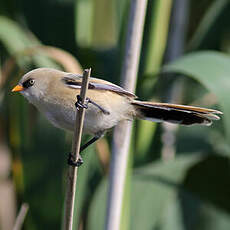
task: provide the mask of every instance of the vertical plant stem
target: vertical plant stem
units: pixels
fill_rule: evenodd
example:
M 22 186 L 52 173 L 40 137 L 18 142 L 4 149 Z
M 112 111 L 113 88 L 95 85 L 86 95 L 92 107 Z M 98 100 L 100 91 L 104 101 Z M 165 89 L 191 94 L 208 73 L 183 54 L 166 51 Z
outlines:
M 108 196 L 107 210 L 107 214 L 105 228 L 107 230 L 117 230 L 120 228 L 122 207 L 122 203 L 125 186 L 125 181 L 127 169 L 128 161 L 129 149 L 132 127 L 132 123 L 128 121 L 122 121 L 115 127 L 114 133 L 111 164 L 110 171 L 109 191 Z M 146 9 L 147 4 L 147 0 L 132 0 L 131 4 L 128 27 L 126 44 L 125 59 L 124 64 L 122 68 L 122 73 L 121 77 L 122 85 L 126 90 L 133 92 L 135 88 L 140 54 Z
M 29 207 L 29 205 L 25 203 L 21 205 L 21 207 L 18 215 L 16 219 L 16 220 L 13 230 L 21 230 L 23 226 L 23 224 L 25 220 L 25 218 L 27 214 Z
M 148 33 L 148 37 L 147 42 L 145 46 L 145 55 L 143 56 L 144 64 L 143 72 L 146 77 L 143 82 L 142 89 L 145 89 L 141 92 L 148 92 L 146 97 L 152 96 L 151 92 L 155 83 L 156 75 L 159 71 L 163 61 L 165 49 L 167 45 L 168 30 L 170 23 L 170 19 L 171 11 L 173 0 L 156 0 L 149 3 L 150 12 L 151 12 L 147 20 L 148 24 L 147 27 Z M 136 151 L 139 157 L 143 158 L 147 154 L 150 147 L 156 131 L 157 123 L 149 125 L 148 121 L 144 120 L 140 120 L 138 123 Z
M 181 0 L 174 0 L 171 15 L 169 31 L 167 48 L 165 54 L 165 63 L 173 61 L 182 55 L 184 51 L 184 47 L 186 39 L 186 35 L 188 23 L 188 14 L 189 0 L 179 1 Z M 162 159 L 166 161 L 174 158 L 176 151 L 175 145 L 176 141 L 176 137 L 175 136 L 179 125 L 174 125 L 167 123 L 162 124 L 163 129 L 162 140 Z M 183 86 L 184 81 L 181 79 L 177 79 L 179 80 L 174 81 L 168 93 L 166 102 L 178 103 L 182 103 Z M 177 77 L 172 74 L 171 77 Z
M 163 57 L 165 49 L 167 42 L 168 29 L 169 25 L 171 10 L 173 0 L 155 0 L 151 20 L 151 24 L 149 41 L 147 45 L 147 50 L 145 68 L 145 74 L 151 76 L 159 71 Z
M 69 166 L 68 173 L 67 189 L 65 201 L 65 207 L 64 226 L 64 230 L 72 230 L 73 222 L 73 218 L 75 195 L 76 191 L 77 175 L 78 168 L 77 167 Z M 79 155 L 81 140 L 83 125 L 84 118 L 85 114 L 85 109 L 83 108 L 78 108 L 80 109 L 76 111 L 76 120 L 73 138 L 72 143 L 72 154 L 73 154 L 76 161 L 79 159 Z M 89 79 L 91 71 L 91 69 L 85 69 L 83 73 L 83 76 L 81 90 L 80 95 L 83 104 L 85 103 L 86 95 L 88 87 Z

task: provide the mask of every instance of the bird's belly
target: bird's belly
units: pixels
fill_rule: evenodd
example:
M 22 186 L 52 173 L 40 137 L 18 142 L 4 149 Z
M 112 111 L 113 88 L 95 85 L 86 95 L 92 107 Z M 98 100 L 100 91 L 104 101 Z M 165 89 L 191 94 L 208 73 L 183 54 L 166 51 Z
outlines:
M 92 110 L 86 110 L 85 118 L 84 122 L 83 131 L 85 133 L 91 134 L 95 134 L 111 128 L 115 126 L 119 121 L 120 120 L 119 117 L 115 116 L 114 117 L 114 113 L 108 115 L 104 114 L 100 111 L 95 110 L 91 111 Z
M 45 115 L 48 120 L 55 126 L 59 128 L 71 131 L 73 131 L 74 119 L 74 112 L 70 110 L 66 109 L 65 110 L 57 109 L 59 110 L 54 110 L 51 108 L 49 109 L 44 110 L 46 111 L 42 111 Z M 58 114 L 57 112 L 55 113 L 52 111 L 58 111 Z
M 91 134 L 95 135 L 97 133 L 111 128 L 117 124 L 121 119 L 122 118 L 120 114 L 115 112 L 111 113 L 108 115 L 97 109 L 90 105 L 88 109 L 85 110 L 85 116 L 83 129 L 83 133 Z M 67 130 L 72 131 L 74 130 L 76 115 L 76 110 L 71 108 L 59 109 L 52 109 L 50 106 L 50 109 L 46 109 L 46 111 L 43 111 L 45 114 L 48 120 L 55 126 L 59 128 Z M 53 111 L 58 111 L 58 113 L 53 113 Z
M 102 94 L 96 95 L 99 96 L 93 100 L 100 106 L 103 104 L 103 108 L 109 112 L 109 114 L 104 114 L 99 108 L 92 104 L 89 104 L 87 109 L 85 111 L 85 116 L 83 130 L 84 133 L 93 134 L 93 135 L 111 128 L 115 126 L 119 121 L 128 119 L 132 119 L 134 114 L 134 108 L 126 98 L 119 96 L 121 95 L 112 94 L 113 97 L 108 97 L 112 95 L 102 95 L 103 103 L 102 102 L 99 97 Z M 50 104 L 46 103 L 42 105 L 44 106 L 40 106 L 40 110 L 45 114 L 49 121 L 57 127 L 67 130 L 73 131 L 74 130 L 76 115 L 76 108 L 74 103 L 69 103 L 67 106 L 63 107 L 63 104 Z M 89 97 L 93 97 L 90 94 Z M 113 98 L 113 100 L 110 99 Z

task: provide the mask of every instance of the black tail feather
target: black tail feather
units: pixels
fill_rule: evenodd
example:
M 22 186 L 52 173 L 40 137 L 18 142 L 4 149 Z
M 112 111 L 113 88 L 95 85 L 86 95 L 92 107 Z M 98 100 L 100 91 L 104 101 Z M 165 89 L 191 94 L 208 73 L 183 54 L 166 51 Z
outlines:
M 164 122 L 162 121 L 173 123 L 185 125 L 191 125 L 195 124 L 206 125 L 210 125 L 212 124 L 212 120 L 217 120 L 220 118 L 214 114 L 222 113 L 216 110 L 211 110 L 197 107 L 168 104 L 162 103 L 163 104 L 158 103 L 144 102 L 138 101 L 134 101 L 133 104 L 136 108 L 139 116 L 139 118 L 153 121 L 158 122 Z

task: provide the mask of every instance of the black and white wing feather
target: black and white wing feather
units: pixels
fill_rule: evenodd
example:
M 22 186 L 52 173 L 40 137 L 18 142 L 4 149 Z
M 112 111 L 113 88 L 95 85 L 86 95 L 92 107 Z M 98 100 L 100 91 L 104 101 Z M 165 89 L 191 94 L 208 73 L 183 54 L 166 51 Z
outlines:
M 88 89 L 97 90 L 105 90 L 113 92 L 121 95 L 125 95 L 129 97 L 136 98 L 135 94 L 131 93 L 132 92 L 127 91 L 121 87 L 118 86 L 107 81 L 91 77 L 90 80 L 89 84 Z M 69 87 L 75 89 L 80 89 L 81 87 L 82 76 L 81 75 L 73 74 L 69 74 L 64 77 L 63 78 L 64 83 Z

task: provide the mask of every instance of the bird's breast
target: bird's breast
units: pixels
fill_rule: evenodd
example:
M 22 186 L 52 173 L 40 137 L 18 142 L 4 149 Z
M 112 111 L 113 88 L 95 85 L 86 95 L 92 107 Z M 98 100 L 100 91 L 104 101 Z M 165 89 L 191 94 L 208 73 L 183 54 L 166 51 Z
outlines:
M 94 135 L 99 132 L 104 131 L 111 128 L 115 126 L 119 121 L 127 119 L 133 119 L 133 107 L 129 101 L 119 95 L 115 95 L 115 96 L 111 93 L 112 97 L 113 95 L 113 100 L 108 93 L 102 97 L 104 95 L 101 93 L 97 98 L 93 95 L 88 95 L 90 99 L 93 98 L 92 100 L 109 112 L 109 114 L 104 114 L 99 108 L 89 102 L 88 107 L 85 111 L 85 116 L 83 130 L 84 133 L 92 134 Z M 44 113 L 48 120 L 57 127 L 67 130 L 72 131 L 74 130 L 75 121 L 76 117 L 76 108 L 73 101 L 70 103 L 65 103 L 66 106 L 63 106 L 63 104 L 51 103 L 44 103 L 40 110 Z

